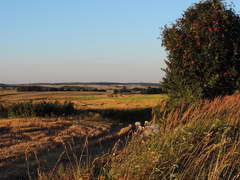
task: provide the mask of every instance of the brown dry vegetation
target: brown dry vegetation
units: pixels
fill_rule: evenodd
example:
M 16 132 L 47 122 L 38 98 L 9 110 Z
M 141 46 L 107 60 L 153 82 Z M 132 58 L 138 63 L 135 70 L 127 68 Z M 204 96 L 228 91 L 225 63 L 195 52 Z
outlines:
M 139 120 L 139 116 L 144 120 L 146 110 L 156 105 L 165 96 L 157 95 L 118 95 L 118 96 L 105 93 L 87 92 L 18 92 L 11 90 L 6 91 L 0 91 L 0 103 L 6 106 L 16 103 L 33 101 L 31 102 L 36 103 L 43 101 L 53 101 L 58 100 L 59 102 L 70 101 L 74 103 L 76 109 L 84 113 L 73 117 L 40 118 L 39 117 L 0 119 L 0 173 L 1 179 L 14 179 L 18 177 L 25 177 L 30 176 L 34 177 L 38 171 L 45 171 L 53 168 L 58 163 L 58 159 L 64 152 L 64 156 L 60 158 L 61 162 L 70 161 L 67 156 L 66 152 L 73 148 L 78 152 L 73 154 L 81 154 L 86 138 L 88 139 L 88 143 L 87 147 L 90 148 L 88 158 L 91 158 L 109 151 L 121 135 L 127 133 L 120 129 L 128 126 L 129 121 L 124 122 L 125 118 L 133 122 Z M 92 153 L 96 155 L 89 155 Z
M 144 139 L 135 137 L 126 149 L 120 152 L 118 156 L 111 158 L 110 168 L 106 171 L 106 175 L 112 179 L 140 180 L 153 179 L 164 179 L 193 180 L 197 179 L 202 180 L 208 179 L 213 180 L 227 179 L 232 180 L 240 179 L 240 94 L 229 96 L 218 98 L 212 101 L 200 101 L 189 106 L 182 102 L 176 107 L 169 108 L 167 104 L 162 104 L 161 109 L 157 109 L 158 118 L 160 129 L 160 133 L 148 139 Z
M 11 175 L 24 175 L 25 166 L 25 162 L 23 161 L 25 157 L 25 153 L 36 152 L 36 153 L 47 150 L 50 150 L 60 146 L 63 142 L 67 142 L 74 139 L 81 143 L 83 142 L 83 137 L 87 137 L 91 138 L 100 136 L 104 133 L 109 132 L 113 127 L 113 123 L 101 121 L 99 117 L 91 117 L 83 119 L 79 118 L 79 119 L 70 120 L 59 118 L 25 118 L 3 119 L 0 122 L 0 170 L 2 178 L 7 177 Z M 45 158 L 43 154 L 40 160 L 48 166 L 47 162 L 54 161 L 57 157 L 51 157 L 47 154 Z M 60 152 L 56 152 L 54 156 L 58 156 Z
M 130 117 L 132 121 L 149 118 L 143 116 L 148 111 L 136 111 L 135 107 L 139 103 L 141 105 L 150 100 L 152 104 L 158 104 L 160 96 L 155 95 L 144 96 L 140 95 L 117 97 L 110 97 L 105 94 L 101 94 L 97 100 L 96 97 L 85 99 L 80 95 L 76 101 L 94 102 L 103 101 L 108 102 L 110 107 L 115 107 L 114 102 L 123 102 L 132 103 L 132 107 L 113 109 L 105 109 L 105 107 L 97 104 L 95 108 L 85 109 L 86 112 L 95 112 L 85 116 L 72 118 L 36 118 L 4 119 L 0 124 L 1 130 L 1 147 L 8 146 L 13 148 L 9 148 L 10 152 L 6 150 L 1 161 L 2 165 L 0 172 L 22 176 L 22 171 L 19 175 L 19 169 L 24 170 L 25 176 L 27 171 L 29 177 L 34 177 L 38 174 L 37 179 L 41 180 L 54 179 L 70 180 L 85 179 L 109 179 L 116 180 L 120 179 L 133 180 L 158 179 L 201 180 L 217 180 L 224 179 L 235 180 L 240 178 L 240 123 L 239 119 L 240 113 L 240 94 L 215 99 L 211 101 L 203 100 L 190 105 L 184 102 L 180 102 L 173 106 L 166 101 L 162 101 L 154 110 L 153 120 L 159 124 L 160 132 L 151 137 L 133 136 L 130 141 L 126 138 L 131 127 L 120 129 L 127 126 L 125 123 L 120 124 L 120 120 L 125 120 Z M 125 146 L 120 145 L 116 146 L 115 143 L 122 138 Z M 18 154 L 11 160 L 11 154 Z M 100 157 L 93 161 L 93 158 Z

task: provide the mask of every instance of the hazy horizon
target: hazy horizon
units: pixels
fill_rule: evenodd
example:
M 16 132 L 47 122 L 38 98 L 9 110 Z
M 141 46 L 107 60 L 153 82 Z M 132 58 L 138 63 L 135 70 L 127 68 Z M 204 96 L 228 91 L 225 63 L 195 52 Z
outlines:
M 48 82 L 50 83 L 42 82 L 26 83 L 0 83 L 1 86 L 1 84 L 9 86 L 14 85 L 39 85 L 37 84 L 42 85 L 40 84 L 48 85 L 48 84 L 50 85 L 54 84 L 58 85 L 63 84 L 90 84 L 91 86 L 91 84 L 95 85 L 93 84 L 104 83 L 108 83 L 112 84 L 116 83 L 123 84 L 156 84 L 156 85 L 160 83 L 158 82 L 121 82 L 105 81 L 99 81 L 95 82 L 93 81 L 87 82 L 89 81 L 77 82 L 72 82 L 68 81 L 70 82 Z
M 75 0 L 69 1 L 45 0 L 39 1 L 23 0 L 21 1 L 15 0 L 0 2 L 0 14 L 1 18 L 0 27 L 0 83 L 11 84 L 40 83 L 77 82 L 151 82 L 156 83 L 160 81 L 164 74 L 161 70 L 164 66 L 164 60 L 167 54 L 161 46 L 161 42 L 158 38 L 160 34 L 160 28 L 167 24 L 174 23 L 189 6 L 200 1 L 194 0 L 185 0 L 184 2 L 175 0 L 169 1 L 159 1 L 155 0 L 145 1 L 112 1 L 108 0 L 100 1 L 95 0 L 91 1 L 81 1 Z M 233 2 L 235 6 L 234 8 L 239 14 L 240 6 L 240 2 L 236 0 L 231 1 L 227 0 L 227 3 Z

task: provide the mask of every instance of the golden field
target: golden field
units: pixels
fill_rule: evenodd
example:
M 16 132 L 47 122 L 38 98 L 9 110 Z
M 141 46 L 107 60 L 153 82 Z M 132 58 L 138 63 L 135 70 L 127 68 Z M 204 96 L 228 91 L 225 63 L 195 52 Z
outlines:
M 116 141 L 116 136 L 121 136 L 120 132 L 121 128 L 128 126 L 129 121 L 124 122 L 125 117 L 131 116 L 132 123 L 138 120 L 142 115 L 146 109 L 150 109 L 158 104 L 163 99 L 167 97 L 164 95 L 150 95 L 132 94 L 124 95 L 107 93 L 91 92 L 35 92 L 18 92 L 14 90 L 2 90 L 0 93 L 0 103 L 5 106 L 9 106 L 13 104 L 32 101 L 31 102 L 36 103 L 44 101 L 48 101 L 52 102 L 57 101 L 61 102 L 68 101 L 73 102 L 76 109 L 85 112 L 81 115 L 70 117 L 54 117 L 44 118 L 38 117 L 16 118 L 10 118 L 0 119 L 0 176 L 4 179 L 10 179 L 20 177 L 34 176 L 38 170 L 45 170 L 53 168 L 57 164 L 58 160 L 62 153 L 66 153 L 69 149 L 73 148 L 78 149 L 78 153 L 82 151 L 84 145 L 87 137 L 89 145 L 86 147 L 90 148 L 88 153 L 97 152 L 93 157 L 110 150 Z M 111 116 L 101 116 L 106 112 L 113 112 Z M 70 158 L 62 157 L 61 161 L 65 161 Z M 106 149 L 104 142 L 108 144 Z M 132 116 L 134 112 L 137 116 Z M 99 142 L 103 143 L 100 147 Z
M 1 179 L 31 179 L 46 180 L 51 179 L 60 180 L 121 179 L 131 180 L 160 179 L 208 179 L 212 180 L 225 179 L 240 179 L 240 166 L 239 121 L 240 93 L 229 96 L 219 97 L 213 100 L 200 100 L 194 103 L 179 101 L 175 104 L 171 104 L 166 95 L 119 94 L 88 92 L 31 92 L 1 91 L 1 103 L 5 106 L 21 102 L 30 102 L 37 103 L 43 101 L 53 102 L 56 100 L 61 102 L 68 101 L 74 102 L 75 107 L 79 113 L 73 116 L 41 118 L 37 117 L 0 119 L 0 173 Z M 155 122 L 159 130 L 156 134 L 146 137 L 133 126 L 128 126 L 134 122 L 146 120 Z
M 17 92 L 14 90 L 6 90 L 4 91 L 0 91 L 0 103 L 8 105 L 15 103 L 33 101 L 33 102 L 50 101 L 58 101 L 62 102 L 66 101 L 70 101 L 74 103 L 78 109 L 128 109 L 143 108 L 152 107 L 158 104 L 160 100 L 168 97 L 165 95 L 149 95 L 133 94 L 127 95 L 107 93 L 89 92 L 78 92 L 80 91 L 62 92 Z

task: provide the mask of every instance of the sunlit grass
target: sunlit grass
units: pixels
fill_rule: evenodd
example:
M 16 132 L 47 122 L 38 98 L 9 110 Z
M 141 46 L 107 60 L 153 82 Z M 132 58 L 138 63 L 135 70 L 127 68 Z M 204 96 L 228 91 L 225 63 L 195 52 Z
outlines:
M 138 101 L 153 100 L 158 101 L 156 100 L 166 99 L 167 97 L 167 95 L 125 95 L 117 96 L 117 95 L 112 97 L 102 96 L 83 96 L 71 97 L 59 98 L 59 100 L 69 100 L 67 101 L 74 100 L 89 100 L 87 101 L 96 100 L 109 100 L 126 101 Z
M 107 99 L 105 97 L 91 96 L 78 96 L 74 97 L 67 97 L 59 98 L 59 100 L 66 100 L 70 101 L 77 100 L 85 100 L 89 101 L 94 100 L 98 100 Z
M 187 105 L 182 104 L 181 107 L 174 107 L 166 112 L 166 107 L 163 103 L 160 109 L 157 113 L 161 114 L 157 120 L 160 127 L 160 133 L 152 137 L 145 139 L 138 136 L 134 137 L 126 149 L 118 153 L 119 155 L 111 159 L 110 170 L 107 174 L 113 179 L 136 180 L 159 179 L 173 179 L 184 180 L 207 179 L 212 180 L 225 179 L 234 180 L 240 178 L 240 130 L 239 132 L 240 122 L 239 118 L 240 110 L 240 94 L 236 95 L 221 98 L 217 98 L 212 101 L 200 101 L 192 105 Z
M 167 95 L 143 95 L 139 96 L 133 96 L 121 97 L 117 97 L 113 98 L 116 100 L 127 101 L 138 101 L 153 100 L 157 101 L 159 100 L 166 99 L 167 97 Z
M 39 103 L 42 101 L 51 102 L 58 101 L 62 103 L 65 101 L 70 101 L 74 103 L 78 109 L 129 109 L 144 108 L 148 108 L 156 106 L 160 101 L 167 98 L 166 94 L 155 95 L 147 94 L 119 94 L 88 92 L 31 92 L 0 91 L 0 101 L 4 104 L 10 105 L 16 103 L 27 102 L 31 101 L 34 103 Z

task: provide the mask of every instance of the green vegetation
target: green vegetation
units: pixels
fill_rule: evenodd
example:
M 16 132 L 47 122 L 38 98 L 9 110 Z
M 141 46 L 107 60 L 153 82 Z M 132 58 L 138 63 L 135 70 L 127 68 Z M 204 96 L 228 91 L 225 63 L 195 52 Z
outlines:
M 0 103 L 0 117 L 6 117 L 8 113 L 7 114 L 7 109 L 2 105 Z
M 76 100 L 97 100 L 106 99 L 106 97 L 91 96 L 79 96 L 77 97 L 69 97 L 65 98 L 67 97 L 61 98 L 57 98 L 59 99 L 71 101 Z
M 74 104 L 70 102 L 66 102 L 63 104 L 60 103 L 56 101 L 57 102 L 44 102 L 33 104 L 35 103 L 30 102 L 26 103 L 22 103 L 14 104 L 11 106 L 7 108 L 7 116 L 10 117 L 36 117 L 34 116 L 41 117 L 61 116 L 66 116 L 71 115 L 75 113 Z
M 39 92 L 54 91 L 89 91 L 102 92 L 106 92 L 106 90 L 94 88 L 92 87 L 88 87 L 72 86 L 56 87 L 37 86 L 19 86 L 15 88 L 18 92 L 22 92 L 35 91 Z
M 155 99 L 160 99 L 158 100 L 167 98 L 167 94 L 166 96 L 162 95 L 156 96 L 151 96 L 147 95 L 149 96 L 138 96 L 140 97 L 136 96 L 124 97 L 115 97 L 114 99 L 126 101 L 141 101 Z
M 211 99 L 215 97 L 234 93 L 239 88 L 240 84 L 240 16 L 235 13 L 233 9 L 228 6 L 221 0 L 205 0 L 195 4 L 184 12 L 183 16 L 176 21 L 176 23 L 165 27 L 162 33 L 162 44 L 168 52 L 167 62 L 166 60 L 167 67 L 165 70 L 167 76 L 163 79 L 162 86 L 168 93 L 171 97 L 178 98 L 183 98 L 193 100 L 204 98 Z
M 163 99 L 167 98 L 167 95 L 162 94 L 160 95 L 149 95 L 133 96 L 125 96 L 127 97 L 121 96 L 114 97 L 96 96 L 81 96 L 77 97 L 57 98 L 60 100 L 66 100 L 70 101 L 77 100 L 111 100 L 134 101 L 142 101 L 146 100 Z

